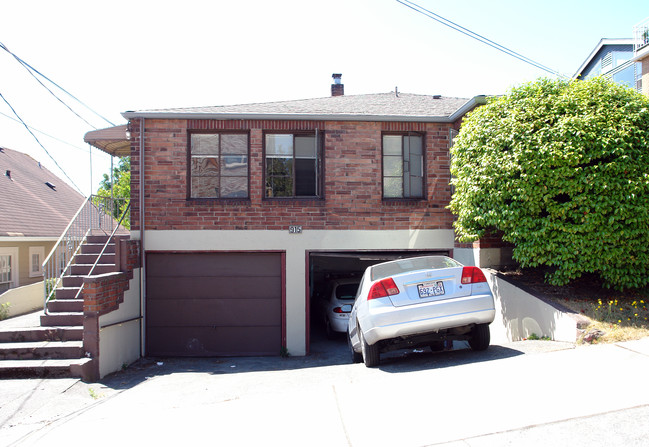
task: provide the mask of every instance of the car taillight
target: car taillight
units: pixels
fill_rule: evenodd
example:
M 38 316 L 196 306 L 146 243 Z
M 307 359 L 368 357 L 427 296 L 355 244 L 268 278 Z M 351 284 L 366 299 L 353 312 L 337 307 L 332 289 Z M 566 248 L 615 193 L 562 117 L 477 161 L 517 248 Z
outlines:
M 484 274 L 480 268 L 473 266 L 465 266 L 462 271 L 461 284 L 473 284 L 483 282 L 487 282 L 486 278 Z
M 391 278 L 386 278 L 381 280 L 374 284 L 370 290 L 368 297 L 368 300 L 399 294 L 400 292 L 393 279 Z
M 349 313 L 345 311 L 341 308 L 341 307 L 335 307 L 333 310 L 334 313 Z

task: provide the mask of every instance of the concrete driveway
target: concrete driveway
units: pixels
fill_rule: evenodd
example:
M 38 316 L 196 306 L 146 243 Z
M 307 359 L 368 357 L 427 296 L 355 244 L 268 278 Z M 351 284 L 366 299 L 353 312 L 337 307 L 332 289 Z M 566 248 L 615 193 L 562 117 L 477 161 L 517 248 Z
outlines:
M 396 446 L 452 445 L 457 446 L 517 445 L 645 445 L 649 429 L 649 390 L 644 384 L 644 377 L 649 368 L 649 339 L 613 345 L 575 347 L 570 344 L 547 341 L 527 341 L 496 345 L 481 353 L 463 349 L 440 353 L 403 351 L 386 355 L 378 369 L 348 362 L 345 339 L 333 341 L 313 340 L 311 356 L 298 358 L 145 359 L 95 385 L 69 379 L 4 380 L 0 382 L 0 445 L 66 445 L 77 441 L 97 445 L 177 445 Z

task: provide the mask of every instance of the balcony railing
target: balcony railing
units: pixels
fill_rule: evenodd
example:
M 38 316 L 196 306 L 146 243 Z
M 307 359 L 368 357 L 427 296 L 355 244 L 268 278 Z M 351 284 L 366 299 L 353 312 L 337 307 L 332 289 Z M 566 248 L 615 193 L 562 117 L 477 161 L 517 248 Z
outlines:
M 648 17 L 633 27 L 634 51 L 637 53 L 639 49 L 649 45 L 649 17 Z
M 44 300 L 45 310 L 47 314 L 47 303 L 54 295 L 64 276 L 69 273 L 75 257 L 88 236 L 95 235 L 128 234 L 128 229 L 121 225 L 120 215 L 128 213 L 128 199 L 120 199 L 91 195 L 83 203 L 43 263 L 44 285 Z

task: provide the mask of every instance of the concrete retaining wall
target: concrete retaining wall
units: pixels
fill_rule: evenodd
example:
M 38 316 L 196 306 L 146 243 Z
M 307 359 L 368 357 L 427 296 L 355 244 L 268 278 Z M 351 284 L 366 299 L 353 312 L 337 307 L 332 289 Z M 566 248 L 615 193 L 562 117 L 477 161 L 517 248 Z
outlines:
M 7 303 L 9 303 L 9 317 L 17 316 L 43 309 L 44 301 L 43 281 L 37 283 L 10 289 L 0 295 L 0 305 Z

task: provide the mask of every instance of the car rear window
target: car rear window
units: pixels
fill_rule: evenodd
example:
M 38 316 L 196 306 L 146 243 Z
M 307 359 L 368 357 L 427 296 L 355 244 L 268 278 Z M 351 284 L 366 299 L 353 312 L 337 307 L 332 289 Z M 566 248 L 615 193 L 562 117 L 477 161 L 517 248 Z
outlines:
M 357 283 L 352 284 L 343 284 L 339 285 L 336 289 L 336 295 L 337 299 L 346 300 L 353 300 L 356 295 L 358 287 Z
M 462 264 L 452 259 L 445 256 L 427 256 L 425 257 L 407 258 L 380 264 L 373 266 L 371 275 L 372 281 L 379 279 L 396 275 L 412 271 L 430 269 L 436 269 L 463 266 Z

